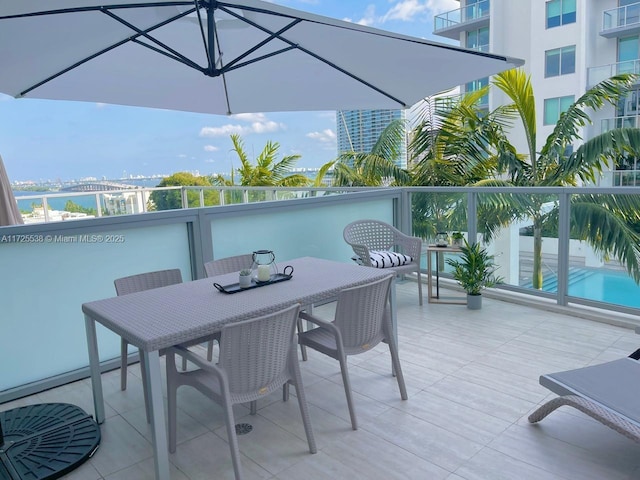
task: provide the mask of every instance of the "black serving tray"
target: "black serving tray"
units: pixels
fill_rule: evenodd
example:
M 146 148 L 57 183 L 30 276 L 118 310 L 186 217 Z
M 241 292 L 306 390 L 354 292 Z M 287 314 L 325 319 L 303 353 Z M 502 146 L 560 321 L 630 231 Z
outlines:
M 258 288 L 277 283 L 289 280 L 292 278 L 292 274 L 277 273 L 279 274 L 272 275 L 269 281 L 262 282 L 258 282 L 253 279 L 250 286 L 246 287 L 240 287 L 239 283 L 235 283 L 223 286 L 217 283 L 213 284 L 216 289 L 221 292 L 228 294 L 232 294 L 253 289 Z

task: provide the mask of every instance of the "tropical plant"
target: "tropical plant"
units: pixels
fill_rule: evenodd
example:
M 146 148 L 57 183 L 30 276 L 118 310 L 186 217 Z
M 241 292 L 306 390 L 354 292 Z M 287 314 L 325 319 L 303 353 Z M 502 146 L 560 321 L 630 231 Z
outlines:
M 182 190 L 174 189 L 176 190 L 159 190 L 152 192 L 150 199 L 154 209 L 159 210 L 179 209 L 182 208 Z M 156 187 L 177 186 L 211 186 L 211 183 L 207 177 L 197 176 L 187 172 L 177 172 L 163 179 Z M 195 191 L 188 191 L 187 194 L 188 207 L 196 207 L 200 205 L 200 199 L 199 192 Z M 217 192 L 209 191 L 204 193 L 205 205 L 216 205 L 220 202 Z
M 408 171 L 398 166 L 399 160 L 402 153 L 402 145 L 406 134 L 404 120 L 394 120 L 384 129 L 370 152 L 360 152 L 352 151 L 341 154 L 338 158 L 324 164 L 320 169 L 314 181 L 314 186 L 320 186 L 324 184 L 327 173 L 332 169 L 332 186 L 376 186 L 409 184 L 411 177 Z
M 411 177 L 412 186 L 462 186 L 479 183 L 491 175 L 496 168 L 487 161 L 491 158 L 490 146 L 485 139 L 487 130 L 495 128 L 496 121 L 483 114 L 477 106 L 480 99 L 486 94 L 489 89 L 485 88 L 445 102 L 441 99 L 427 98 L 418 111 L 416 124 L 412 131 L 412 140 L 409 146 L 412 158 Z M 463 229 L 467 224 L 466 197 L 463 193 L 435 192 L 414 194 L 412 198 L 413 218 L 413 233 L 424 238 L 433 238 L 438 231 Z
M 512 103 L 498 108 L 491 115 L 491 119 L 502 119 L 484 134 L 487 140 L 495 149 L 496 154 L 488 160 L 501 178 L 484 181 L 483 185 L 500 186 L 575 186 L 580 181 L 593 182 L 608 162 L 623 154 L 640 155 L 640 129 L 613 129 L 587 140 L 572 152 L 572 144 L 580 139 L 580 129 L 591 122 L 586 110 L 597 110 L 607 104 L 615 105 L 629 89 L 635 79 L 635 75 L 620 75 L 600 82 L 575 101 L 561 116 L 539 151 L 536 127 L 535 99 L 530 78 L 520 69 L 503 72 L 494 78 L 493 84 L 508 96 Z M 597 251 L 606 256 L 613 256 L 622 262 L 636 281 L 640 283 L 640 237 L 630 225 L 640 221 L 640 197 L 620 195 L 585 195 L 577 192 L 571 196 L 571 236 L 586 241 Z M 514 218 L 529 218 L 533 224 L 533 288 L 542 288 L 542 231 L 544 223 L 558 219 L 558 204 L 542 194 L 523 201 L 503 217 L 486 217 L 485 230 L 491 234 L 510 215 Z M 522 124 L 528 148 L 526 154 L 519 154 L 506 135 L 504 125 L 519 118 Z
M 483 288 L 491 287 L 503 282 L 502 278 L 495 275 L 497 267 L 494 262 L 494 256 L 489 254 L 478 242 L 470 243 L 465 240 L 463 245 L 459 248 L 461 252 L 459 258 L 446 258 L 447 264 L 453 267 L 452 273 L 453 277 L 469 295 L 480 295 Z
M 285 156 L 278 160 L 279 143 L 268 141 L 263 149 L 256 159 L 254 166 L 244 148 L 244 142 L 237 133 L 230 136 L 233 146 L 233 151 L 237 154 L 241 166 L 237 169 L 232 169 L 230 181 L 221 176 L 217 176 L 214 180 L 216 184 L 235 186 L 235 173 L 239 174 L 239 186 L 275 186 L 286 187 L 305 186 L 309 184 L 309 178 L 301 174 L 294 174 L 290 173 L 295 164 L 301 157 L 299 154 Z

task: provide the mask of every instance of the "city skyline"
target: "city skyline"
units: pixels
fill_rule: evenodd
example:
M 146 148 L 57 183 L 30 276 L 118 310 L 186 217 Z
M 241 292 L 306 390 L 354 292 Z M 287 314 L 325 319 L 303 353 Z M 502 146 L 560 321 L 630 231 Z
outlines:
M 120 178 L 129 175 L 151 175 L 160 173 L 196 170 L 204 174 L 229 172 L 239 165 L 229 137 L 234 133 L 240 134 L 252 159 L 262 150 L 267 141 L 279 142 L 281 155 L 301 154 L 297 168 L 316 168 L 337 156 L 335 111 L 295 113 L 290 112 L 261 113 L 221 116 L 93 103 L 16 99 L 0 94 L 0 152 L 11 181 L 41 181 L 90 177 Z M 456 0 L 382 0 L 343 2 L 336 0 L 279 0 L 273 2 L 294 8 L 387 30 L 433 40 L 433 15 L 460 7 Z

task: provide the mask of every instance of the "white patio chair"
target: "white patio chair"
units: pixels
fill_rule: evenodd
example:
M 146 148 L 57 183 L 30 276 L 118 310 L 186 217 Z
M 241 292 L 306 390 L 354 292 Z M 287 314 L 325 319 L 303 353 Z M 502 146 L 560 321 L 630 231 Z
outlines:
M 229 273 L 238 272 L 244 269 L 249 269 L 252 267 L 253 257 L 251 253 L 249 254 L 244 254 L 213 260 L 205 263 L 204 266 L 207 277 L 212 277 L 217 275 L 221 275 Z
M 238 272 L 243 269 L 251 268 L 253 261 L 253 254 L 242 254 L 235 256 L 222 258 L 210 261 L 204 264 L 205 270 L 207 277 L 212 277 L 217 275 L 221 275 L 229 273 Z M 307 353 L 305 347 L 301 345 L 300 348 L 303 361 L 307 361 Z M 303 331 L 304 328 L 301 320 L 298 318 L 297 327 L 299 332 Z M 211 362 L 212 353 L 208 353 L 208 358 Z M 306 306 L 305 309 L 311 309 L 311 306 Z
M 115 289 L 118 296 L 125 295 L 151 289 L 182 283 L 181 271 L 178 268 L 158 271 L 150 272 L 128 276 L 114 280 Z M 127 384 L 128 348 L 128 342 L 123 338 L 121 338 L 121 353 L 120 357 L 121 365 L 121 390 L 126 390 Z M 141 367 L 144 367 L 143 355 L 140 356 Z M 143 382 L 145 389 L 145 403 L 147 397 L 146 386 Z
M 225 325 L 221 330 L 220 356 L 218 365 L 207 362 L 196 354 L 181 347 L 173 347 L 167 351 L 167 363 L 169 446 L 170 453 L 176 451 L 176 431 L 177 389 L 183 385 L 192 386 L 223 407 L 230 450 L 236 479 L 242 479 L 242 474 L 232 406 L 239 403 L 255 402 L 285 385 L 291 384 L 295 386 L 310 453 L 317 451 L 312 429 L 296 352 L 295 329 L 299 308 L 298 303 L 283 310 L 250 320 Z M 180 372 L 176 369 L 175 354 L 184 355 L 201 369 L 188 372 Z
M 408 398 L 395 340 L 393 335 L 390 315 L 387 305 L 392 275 L 388 277 L 360 286 L 342 290 L 338 296 L 334 320 L 330 322 L 302 312 L 299 316 L 319 327 L 298 334 L 299 343 L 318 351 L 339 361 L 353 430 L 357 430 L 357 423 L 347 365 L 347 356 L 364 353 L 384 341 L 389 347 L 396 376 L 402 399 Z
M 422 240 L 417 237 L 408 236 L 389 224 L 376 220 L 359 220 L 349 224 L 344 228 L 343 235 L 344 239 L 352 248 L 355 254 L 354 260 L 364 266 L 393 269 L 399 275 L 416 272 L 419 296 L 419 304 L 423 305 L 420 263 L 421 259 Z

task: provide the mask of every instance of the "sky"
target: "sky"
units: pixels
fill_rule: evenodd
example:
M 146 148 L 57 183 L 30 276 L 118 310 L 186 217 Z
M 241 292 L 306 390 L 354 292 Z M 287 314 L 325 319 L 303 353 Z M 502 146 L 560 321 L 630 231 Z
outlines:
M 201 174 L 228 173 L 239 164 L 230 139 L 232 133 L 239 133 L 251 160 L 260 153 L 268 141 L 279 142 L 281 155 L 301 155 L 296 167 L 318 167 L 336 157 L 336 112 L 255 113 L 227 116 L 91 103 L 26 99 L 15 99 L 0 92 L 0 152 L 11 182 L 39 182 L 88 178 L 113 179 L 188 171 Z M 459 8 L 458 0 L 272 0 L 277 4 L 386 30 L 445 43 L 445 38 L 432 36 L 434 15 Z

